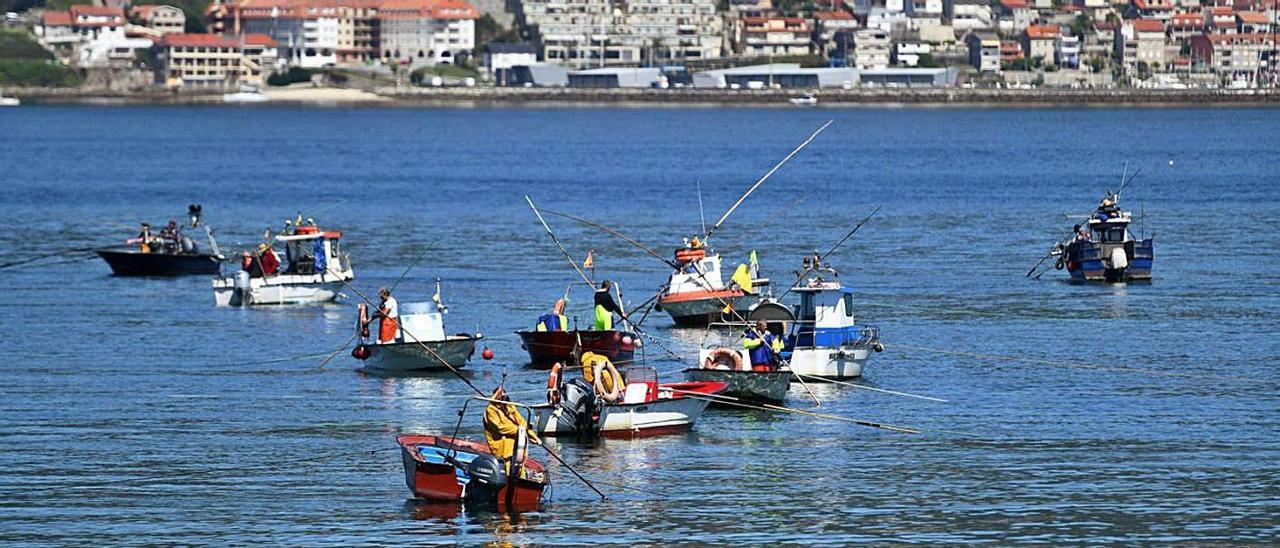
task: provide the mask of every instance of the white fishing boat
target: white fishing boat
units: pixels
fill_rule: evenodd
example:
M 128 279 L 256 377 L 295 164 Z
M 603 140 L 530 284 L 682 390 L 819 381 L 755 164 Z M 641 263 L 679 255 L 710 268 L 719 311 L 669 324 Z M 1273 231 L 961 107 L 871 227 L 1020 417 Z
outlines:
M 347 283 L 355 278 L 347 257 L 340 251 L 341 231 L 322 231 L 316 225 L 297 226 L 290 234 L 276 236 L 273 241 L 282 244 L 286 251 L 286 262 L 281 264 L 274 248 L 263 244 L 255 252 L 245 252 L 242 258 L 241 268 L 232 275 L 213 279 L 212 285 L 217 306 L 248 306 L 310 304 L 335 301 Z
M 7 97 L 3 96 L 3 93 L 0 93 L 0 107 L 15 107 L 20 105 L 21 103 L 19 99 L 15 97 Z
M 686 382 L 658 384 L 656 371 L 648 367 L 627 368 L 625 388 L 619 403 L 604 403 L 598 400 L 591 387 L 580 379 L 564 383 L 557 402 L 534 406 L 536 429 L 541 434 L 550 436 L 595 435 L 619 438 L 645 437 L 682 432 L 690 429 L 716 395 L 723 391 L 726 385 L 722 382 Z
M 358 304 L 359 318 L 357 327 L 360 344 L 352 353 L 353 357 L 364 361 L 365 372 L 383 375 L 408 374 L 455 370 L 463 368 L 474 354 L 477 342 L 483 339 L 481 333 L 446 335 L 443 316 L 449 311 L 439 298 L 440 290 L 437 280 L 437 291 L 433 301 L 400 303 L 396 338 L 386 342 L 369 339 L 370 317 L 366 303 Z
M 237 92 L 229 93 L 223 95 L 223 102 L 234 104 L 247 104 L 267 102 L 270 101 L 270 97 L 258 89 L 250 86 L 241 86 Z
M 758 278 L 754 275 L 756 270 L 754 260 L 751 268 L 741 265 L 729 284 L 725 284 L 721 268 L 723 258 L 700 242 L 676 249 L 674 264 L 679 265 L 671 274 L 667 283 L 661 287 L 657 307 L 668 314 L 678 326 L 705 326 L 713 322 L 736 319 L 736 312 L 746 311 L 760 302 L 768 290 L 769 280 Z
M 800 106 L 815 106 L 818 104 L 818 100 L 814 94 L 806 94 L 799 97 L 792 97 L 787 100 L 793 105 Z
M 855 321 L 853 289 L 842 285 L 837 272 L 828 265 L 821 265 L 805 259 L 804 274 L 799 283 L 791 290 L 800 296 L 800 303 L 791 310 L 777 303 L 764 303 L 752 311 L 751 317 L 769 322 L 784 321 L 791 325 L 782 357 L 792 371 L 803 377 L 816 377 L 828 379 L 845 379 L 861 376 L 865 365 L 872 352 L 883 351 L 878 328 L 871 326 L 858 326 Z

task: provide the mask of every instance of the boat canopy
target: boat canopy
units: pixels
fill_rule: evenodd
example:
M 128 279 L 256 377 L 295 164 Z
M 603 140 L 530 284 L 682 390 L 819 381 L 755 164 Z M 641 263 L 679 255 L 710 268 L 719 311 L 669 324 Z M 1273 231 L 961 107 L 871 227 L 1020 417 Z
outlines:
M 320 232 L 286 235 L 277 235 L 275 239 L 282 242 L 309 240 L 324 238 L 324 239 L 335 240 L 341 239 L 342 235 L 341 231 L 326 231 Z

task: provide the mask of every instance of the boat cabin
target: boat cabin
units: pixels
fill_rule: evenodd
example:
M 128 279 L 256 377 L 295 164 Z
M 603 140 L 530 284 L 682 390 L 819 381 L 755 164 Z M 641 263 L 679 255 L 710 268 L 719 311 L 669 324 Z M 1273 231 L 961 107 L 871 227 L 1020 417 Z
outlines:
M 284 244 L 287 266 L 283 273 L 306 275 L 320 273 L 330 270 L 340 272 L 344 270 L 342 259 L 340 243 L 342 236 L 341 231 L 322 231 L 316 226 L 299 226 L 293 234 L 276 236 L 275 240 Z
M 1133 240 L 1132 236 L 1127 229 L 1131 219 L 1129 212 L 1118 212 L 1108 215 L 1100 212 L 1088 220 L 1088 227 L 1092 241 L 1096 243 L 1109 244 L 1121 244 Z
M 795 307 L 794 314 L 796 320 L 792 325 L 788 347 L 838 347 L 854 343 L 861 337 L 860 330 L 856 325 L 853 298 L 853 289 L 842 285 L 839 281 L 827 281 L 815 277 L 808 283 L 793 290 L 800 295 L 800 303 Z
M 679 269 L 672 273 L 668 283 L 668 293 L 672 294 L 705 291 L 723 290 L 724 286 L 721 270 L 721 257 L 717 254 L 709 254 L 707 248 L 699 248 L 681 248 L 676 251 L 676 262 L 680 265 Z
M 397 340 L 408 343 L 441 341 L 446 339 L 441 308 L 434 302 L 429 301 L 425 302 L 400 303 L 399 308 L 400 333 Z

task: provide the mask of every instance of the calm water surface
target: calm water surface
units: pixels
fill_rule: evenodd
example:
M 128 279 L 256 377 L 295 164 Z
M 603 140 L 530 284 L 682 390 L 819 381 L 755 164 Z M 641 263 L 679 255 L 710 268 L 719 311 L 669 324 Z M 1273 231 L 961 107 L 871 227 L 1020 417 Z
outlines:
M 0 263 L 36 254 L 111 243 L 133 235 L 137 221 L 161 223 L 200 202 L 225 247 L 239 250 L 298 210 L 345 231 L 362 292 L 392 283 L 415 256 L 426 256 L 397 289 L 402 302 L 429 297 L 436 277 L 444 279 L 450 330 L 483 330 L 497 359 L 466 368 L 486 390 L 501 381 L 529 401 L 539 399 L 545 376 L 527 369 L 514 331 L 532 324 L 574 277 L 521 199 L 606 221 L 663 250 L 698 228 L 697 182 L 712 217 L 827 117 L 836 123 L 730 218 L 713 243 L 734 262 L 756 248 L 770 277 L 789 281 L 801 254 L 829 246 L 877 204 L 884 208 L 832 261 L 860 292 L 860 320 L 881 327 L 887 350 L 873 357 L 863 383 L 946 399 L 943 404 L 832 386 L 818 387 L 824 413 L 919 427 L 923 435 L 899 434 L 800 416 L 712 410 L 687 435 L 557 447 L 612 496 L 604 503 L 555 464 L 551 501 L 539 512 L 514 517 L 412 504 L 392 444 L 397 432 L 448 432 L 468 391 L 454 378 L 380 379 L 361 375 L 345 352 L 321 369 L 320 360 L 350 337 L 354 304 L 282 309 L 214 309 L 208 279 L 115 279 L 99 260 L 71 254 L 0 272 L 7 359 L 0 362 L 0 542 L 7 544 L 281 543 L 286 544 L 697 542 L 735 543 L 893 541 L 942 542 L 1275 542 L 1280 539 L 1279 329 L 1280 311 L 1280 110 L 342 110 L 35 107 L 0 114 Z M 1056 237 L 1119 181 L 1124 165 L 1142 170 L 1123 196 L 1128 207 L 1146 215 L 1135 229 L 1157 237 L 1156 281 L 1148 285 L 1076 286 L 1058 271 L 1032 282 L 1022 275 Z M 661 263 L 590 229 L 552 220 L 561 237 L 578 258 L 594 248 L 598 271 L 620 281 L 633 305 L 646 300 L 665 276 Z M 703 332 L 674 329 L 657 313 L 645 325 L 680 355 L 693 356 Z M 671 380 L 685 364 L 648 345 L 647 360 Z M 462 432 L 479 436 L 479 414 L 471 414 Z M 788 405 L 812 407 L 797 387 Z M 586 321 L 585 293 L 570 312 Z

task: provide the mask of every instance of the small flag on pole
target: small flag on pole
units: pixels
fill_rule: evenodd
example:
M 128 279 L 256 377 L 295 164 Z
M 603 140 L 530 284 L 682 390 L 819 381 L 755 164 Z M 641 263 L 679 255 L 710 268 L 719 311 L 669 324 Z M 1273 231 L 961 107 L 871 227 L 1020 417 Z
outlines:
M 592 249 L 588 254 L 582 265 L 584 269 L 594 269 L 594 252 Z

